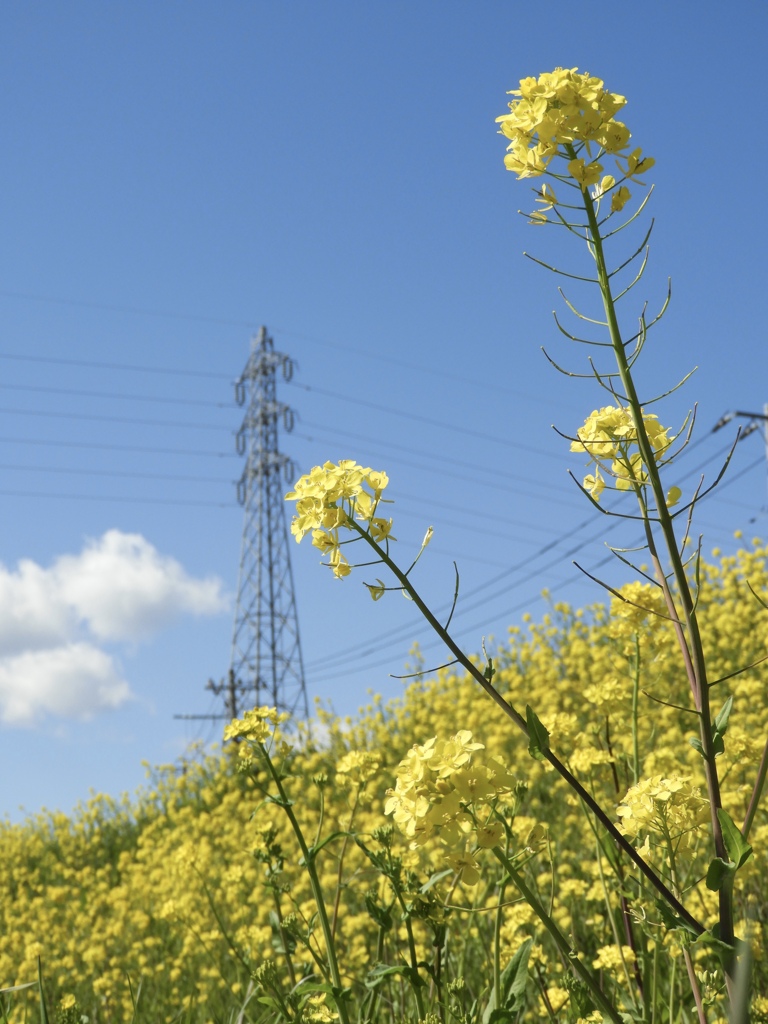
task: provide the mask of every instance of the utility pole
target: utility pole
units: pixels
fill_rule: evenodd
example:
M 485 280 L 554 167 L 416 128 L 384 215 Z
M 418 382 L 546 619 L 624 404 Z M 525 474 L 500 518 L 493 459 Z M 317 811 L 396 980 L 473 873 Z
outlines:
M 306 719 L 309 715 L 290 556 L 290 540 L 284 498 L 285 490 L 294 483 L 295 470 L 291 459 L 278 450 L 278 424 L 290 433 L 295 417 L 290 407 L 276 399 L 276 381 L 278 368 L 287 382 L 293 375 L 293 362 L 289 356 L 276 351 L 265 327 L 252 339 L 249 359 L 235 386 L 236 403 L 246 409 L 236 440 L 238 453 L 245 456 L 245 465 L 236 489 L 239 503 L 245 508 L 229 678 L 223 684 L 208 684 L 216 695 L 224 694 L 227 716 L 238 717 L 246 708 L 266 704 Z

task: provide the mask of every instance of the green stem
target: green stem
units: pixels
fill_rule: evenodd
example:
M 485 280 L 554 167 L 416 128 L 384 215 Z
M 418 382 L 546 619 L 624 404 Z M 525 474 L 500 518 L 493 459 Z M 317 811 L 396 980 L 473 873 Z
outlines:
M 632 415 L 638 447 L 653 495 L 657 516 L 682 606 L 688 641 L 679 633 L 678 638 L 684 656 L 690 665 L 689 679 L 695 703 L 700 716 L 700 732 L 716 856 L 728 859 L 717 811 L 722 805 L 716 763 L 705 659 L 694 601 L 678 546 L 655 455 L 646 430 L 641 406 L 628 363 L 612 293 L 609 274 L 593 200 L 587 189 L 582 189 L 582 199 L 589 226 L 590 241 L 612 345 L 622 386 Z M 720 938 L 728 944 L 733 944 L 733 913 L 731 897 L 724 887 L 719 892 Z M 670 596 L 665 575 L 657 561 L 657 572 L 666 596 Z M 647 537 L 651 536 L 650 519 L 644 516 Z
M 418 967 L 418 960 L 410 913 L 407 908 L 400 889 L 399 885 L 395 885 L 395 893 L 401 908 L 406 929 L 409 951 L 411 974 L 409 981 L 415 995 L 419 1020 L 425 1020 L 425 1011 L 421 991 Z
M 691 957 L 688 949 L 683 949 L 683 958 L 685 963 L 697 1013 L 699 1024 L 708 1024 L 706 1014 L 701 995 L 700 989 Z
M 699 1024 L 708 1024 L 699 985 L 689 950 L 684 947 L 683 957 L 699 1020 Z M 681 891 L 681 887 L 676 858 L 676 848 L 673 843 L 666 823 L 664 822 L 662 831 L 667 847 L 672 883 L 677 891 Z
M 578 955 L 539 900 L 509 859 L 499 848 L 495 847 L 492 851 L 524 898 L 539 918 L 576 976 L 588 987 L 598 1007 L 616 1024 L 623 1024 L 621 1016 L 605 995 L 596 980 L 580 960 Z
M 347 832 L 344 836 L 340 853 L 338 866 L 336 890 L 333 909 L 331 929 L 332 938 L 335 939 L 337 925 L 339 912 L 343 875 L 343 867 L 350 834 L 352 830 L 352 824 L 359 800 L 360 793 L 359 788 L 355 794 L 354 804 L 351 808 Z
M 758 774 L 753 789 L 746 817 L 741 830 L 744 840 L 747 840 L 758 808 L 768 770 L 768 740 L 765 745 L 758 770 Z
M 503 913 L 504 893 L 507 882 L 507 877 L 502 877 L 499 887 L 498 907 L 494 924 L 493 974 L 493 990 L 496 994 L 496 1009 L 500 1009 L 501 981 L 501 933 L 503 918 Z
M 626 983 L 626 990 L 632 1000 L 636 1009 L 637 1003 L 634 994 L 632 981 L 623 951 L 623 945 L 616 920 L 616 915 L 610 899 L 603 870 L 600 844 L 596 841 L 596 863 L 606 909 L 606 914 L 614 939 L 615 945 L 618 950 Z M 626 921 L 623 908 L 618 909 Z M 642 995 L 642 986 L 640 990 Z
M 273 889 L 273 898 L 275 905 L 279 932 L 285 956 L 292 990 L 296 985 L 296 979 L 295 970 L 290 952 L 288 939 L 290 939 L 284 927 L 284 919 L 281 905 L 277 891 Z
M 633 753 L 633 784 L 638 785 L 640 778 L 639 735 L 638 721 L 639 717 L 639 694 L 640 672 L 640 646 L 637 634 L 635 634 L 635 654 L 633 680 L 632 711 Z
M 349 518 L 348 523 L 372 548 L 397 579 L 431 627 L 454 655 L 457 660 L 507 716 L 512 720 L 530 741 L 526 720 L 512 705 L 507 702 L 477 667 L 473 664 L 439 622 L 408 579 L 386 552 L 357 522 Z M 679 917 L 699 936 L 705 930 L 676 897 L 651 867 L 647 864 L 592 796 L 551 750 L 542 750 L 543 756 L 589 808 L 609 834 Z
M 259 744 L 270 774 L 280 797 L 279 805 L 287 816 L 296 837 L 302 854 L 303 862 L 307 872 L 325 940 L 330 977 L 333 987 L 333 997 L 339 1013 L 342 1024 L 350 1024 L 348 1012 L 336 955 L 334 940 L 313 855 L 306 844 L 302 831 L 280 777 L 264 745 Z

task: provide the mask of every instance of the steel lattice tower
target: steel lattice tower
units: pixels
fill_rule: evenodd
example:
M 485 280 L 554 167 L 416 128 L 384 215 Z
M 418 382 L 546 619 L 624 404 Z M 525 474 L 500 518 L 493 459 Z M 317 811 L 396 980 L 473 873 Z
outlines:
M 287 482 L 293 484 L 294 470 L 292 461 L 278 450 L 278 423 L 289 433 L 293 426 L 293 411 L 276 399 L 276 376 L 279 367 L 286 381 L 292 378 L 293 364 L 289 356 L 275 351 L 265 327 L 261 327 L 257 336 L 252 339 L 250 357 L 235 387 L 236 402 L 247 409 L 237 437 L 237 452 L 247 458 L 237 489 L 238 500 L 245 509 L 227 700 L 227 713 L 236 718 L 242 707 L 266 704 L 307 719 L 308 707 L 289 549 L 289 539 L 284 496 Z

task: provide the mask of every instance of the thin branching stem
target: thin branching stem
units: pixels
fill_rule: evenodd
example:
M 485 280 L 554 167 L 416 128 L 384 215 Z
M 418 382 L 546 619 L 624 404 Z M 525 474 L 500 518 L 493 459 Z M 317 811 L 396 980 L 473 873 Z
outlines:
M 657 511 L 659 527 L 663 536 L 682 608 L 678 613 L 657 553 L 650 523 L 646 521 L 646 535 L 658 578 L 663 587 L 671 618 L 681 620 L 676 630 L 695 704 L 700 716 L 700 732 L 716 857 L 728 859 L 717 811 L 722 807 L 715 752 L 704 652 L 694 600 L 676 540 L 672 516 L 669 511 L 654 452 L 645 427 L 642 409 L 631 374 L 617 316 L 593 200 L 587 190 L 581 190 L 585 211 L 590 224 L 591 241 L 603 303 L 619 372 L 632 415 L 637 443 Z M 719 890 L 720 939 L 731 946 L 734 941 L 732 896 L 726 885 Z
M 465 669 L 478 683 L 499 708 L 512 720 L 530 741 L 530 736 L 526 720 L 514 706 L 507 702 L 480 669 L 471 661 L 437 619 L 410 581 L 384 550 L 355 520 L 349 518 L 348 523 L 377 553 L 382 561 L 397 578 L 425 619 Z M 705 929 L 682 904 L 653 869 L 648 865 L 589 792 L 548 747 L 542 751 L 542 755 L 586 805 L 621 849 L 634 863 L 651 884 L 691 931 L 696 935 L 702 935 Z

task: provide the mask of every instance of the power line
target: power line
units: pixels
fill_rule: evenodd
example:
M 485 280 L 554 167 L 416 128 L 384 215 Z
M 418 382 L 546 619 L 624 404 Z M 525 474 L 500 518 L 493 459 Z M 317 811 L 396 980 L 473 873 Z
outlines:
M 431 460 L 446 463 L 452 466 L 483 472 L 493 476 L 495 481 L 500 478 L 519 481 L 527 484 L 534 483 L 543 488 L 561 492 L 562 488 L 558 484 L 544 482 L 519 474 L 480 465 L 475 462 L 460 460 L 452 456 L 444 456 L 432 450 L 428 451 L 410 446 L 401 445 L 387 441 L 386 448 L 395 451 L 425 456 Z M 324 438 L 298 433 L 294 435 L 313 443 L 317 441 L 335 444 L 339 442 Z M 354 441 L 360 441 L 379 445 L 380 439 L 371 438 L 355 432 Z M 455 476 L 464 480 L 470 479 L 466 473 L 448 473 L 443 470 L 435 470 L 433 466 L 430 471 Z M 399 459 L 401 463 L 413 466 L 421 469 L 429 467 Z M 301 419 L 306 426 L 324 428 L 326 427 Z M 331 430 L 332 434 L 337 433 L 349 441 L 349 435 Z M 500 486 L 493 482 L 483 482 L 483 486 Z
M 21 472 L 40 472 L 67 475 L 154 480 L 168 480 L 182 482 L 212 483 L 232 485 L 233 481 L 225 478 L 178 474 L 137 472 L 115 470 L 87 469 L 68 467 L 46 466 L 11 463 L 0 463 L 0 469 Z M 440 508 L 473 515 L 477 517 L 497 520 L 498 516 L 492 513 L 485 513 L 479 510 L 470 510 L 441 501 Z M 520 521 L 506 519 L 506 525 L 546 532 L 545 527 Z M 504 536 L 509 531 L 496 531 L 473 527 L 473 532 L 495 536 Z M 424 521 L 422 513 L 410 513 L 400 511 L 400 517 Z M 441 524 L 461 529 L 466 524 L 440 519 Z M 398 499 L 420 501 L 419 497 L 401 494 Z
M 573 536 L 588 525 L 594 522 L 594 516 L 590 516 L 568 532 L 541 546 L 536 552 L 510 567 L 463 595 L 465 601 L 477 594 L 483 593 L 483 598 L 471 605 L 457 609 L 456 618 L 480 607 L 523 584 L 530 576 L 520 581 L 516 580 L 504 587 L 489 594 L 488 588 L 515 573 Z M 361 644 L 357 644 L 316 660 L 308 665 L 309 671 L 314 667 L 330 668 L 333 662 L 346 660 L 351 656 L 365 657 L 371 645 L 385 640 L 402 639 L 411 632 L 410 627 L 397 627 L 380 634 Z M 536 573 L 541 572 L 559 563 L 561 559 L 577 553 L 618 526 L 620 521 L 615 519 L 599 534 L 588 537 L 572 549 L 551 562 L 537 568 Z M 720 486 L 731 484 L 764 462 L 761 457 L 740 471 L 729 476 Z M 434 611 L 438 616 L 450 610 L 450 602 Z M 683 480 L 697 472 L 700 467 L 695 467 L 680 478 Z M 719 452 L 723 455 L 731 446 L 727 446 Z
M 250 329 L 255 327 L 257 321 L 249 321 L 174 311 L 160 310 L 150 310 L 139 307 L 105 303 L 88 300 L 82 300 L 6 290 L 0 290 L 0 297 L 14 298 L 45 303 L 95 309 L 111 312 L 127 313 L 152 317 L 165 318 L 209 323 L 221 325 L 243 327 Z
M 427 464 L 416 462 L 400 455 L 395 455 L 390 462 L 390 468 L 393 461 L 397 466 L 406 466 L 443 477 L 460 480 L 465 486 L 471 484 L 482 491 L 490 489 L 513 494 L 524 493 L 529 496 L 548 496 L 537 495 L 534 489 L 541 488 L 562 494 L 562 487 L 530 478 L 518 477 L 513 477 L 526 483 L 525 487 L 516 487 L 496 481 L 487 481 L 469 475 L 463 472 L 456 472 L 449 470 L 436 468 Z M 313 438 L 296 430 L 294 436 L 310 441 L 321 440 L 320 438 Z M 423 503 L 425 497 L 421 495 L 417 499 Z M 388 459 L 385 454 L 383 461 Z M 398 491 L 399 496 L 405 496 Z
M 0 297 L 12 298 L 58 305 L 95 309 L 106 311 L 153 317 L 240 327 L 251 329 L 256 326 L 256 321 L 252 321 L 167 310 L 152 310 L 129 305 L 114 304 L 6 290 L 0 290 Z M 313 344 L 365 358 L 394 365 L 416 372 L 460 382 L 463 386 L 470 385 L 524 399 L 545 402 L 547 398 L 534 396 L 527 392 L 522 392 L 486 381 L 475 381 L 435 366 L 426 367 L 411 363 L 397 357 L 388 356 L 381 352 L 350 347 L 286 328 L 278 328 L 275 332 L 309 341 Z
M 176 421 L 154 420 L 135 417 L 120 417 L 79 413 L 52 412 L 48 411 L 0 408 L 0 413 L 41 417 L 101 422 L 124 423 L 132 425 L 218 430 L 229 429 L 217 424 L 191 423 L 187 421 Z M 449 475 L 467 481 L 474 482 L 483 487 L 495 487 L 517 493 L 519 488 L 505 488 L 497 483 L 480 481 L 475 478 L 469 478 L 464 474 L 441 471 L 444 475 Z M 529 478 L 506 474 L 527 483 L 526 493 L 531 493 L 531 486 L 554 490 L 561 492 L 561 488 L 554 484 L 549 484 Z M 430 467 L 404 460 L 401 457 L 400 462 L 430 472 Z M 459 509 L 454 506 L 443 506 L 470 513 L 474 510 Z M 298 433 L 297 436 L 312 441 L 311 437 Z M 475 514 L 492 518 L 490 514 L 480 512 Z M 493 470 L 477 467 L 491 474 Z M 472 466 L 470 463 L 456 463 L 460 465 Z M 452 462 L 447 457 L 444 461 Z M 393 446 L 399 448 L 404 446 Z
M 16 353 L 0 352 L 0 359 L 36 363 L 49 363 L 59 365 L 77 366 L 92 369 L 105 369 L 165 375 L 199 377 L 207 379 L 223 379 L 232 382 L 229 375 L 209 370 L 195 370 L 179 368 L 155 367 L 136 364 L 115 363 L 86 360 L 70 359 L 59 357 L 36 356 Z
M 232 429 L 220 424 L 200 423 L 193 423 L 182 421 L 172 421 L 156 420 L 133 417 L 119 417 L 107 415 L 20 409 L 0 407 L 0 414 L 33 416 L 37 418 L 49 418 L 101 422 L 120 423 L 133 425 L 214 430 L 228 430 L 232 433 Z
M 467 436 L 472 436 L 484 440 L 552 459 L 560 459 L 559 455 L 536 447 L 459 426 L 450 422 L 438 420 L 408 411 L 398 410 L 362 399 L 325 389 L 293 382 L 289 382 L 292 386 L 327 397 L 372 409 L 392 415 L 437 427 Z
M 345 652 L 345 657 L 338 664 L 345 664 L 353 654 L 357 659 L 369 656 L 389 647 L 393 639 L 403 640 L 413 636 L 413 627 L 400 627 L 376 636 L 376 641 L 388 636 L 389 642 L 381 643 L 364 651 L 360 648 L 335 653 L 340 655 Z M 331 674 L 312 677 L 313 685 L 386 665 L 390 662 L 384 660 L 345 670 L 333 669 L 333 664 L 322 664 L 320 670 Z M 536 575 L 555 565 L 561 564 L 563 558 L 577 553 L 596 538 L 589 538 L 569 551 L 543 566 L 538 567 L 524 578 L 488 597 L 489 601 L 527 582 Z M 510 607 L 496 613 L 495 618 L 505 618 L 529 606 L 539 595 L 525 599 Z M 442 640 L 430 633 L 428 641 L 419 644 L 420 650 L 429 650 L 442 645 Z M 737 479 L 763 463 L 762 456 L 728 480 Z M 463 632 L 469 632 L 487 627 L 487 620 L 479 620 L 474 623 L 463 627 Z M 593 569 L 598 569 L 613 561 L 613 555 L 609 553 L 596 563 Z M 559 589 L 574 585 L 579 578 L 575 576 L 557 585 Z M 461 613 L 478 608 L 487 601 L 481 601 L 469 608 L 464 608 Z M 418 622 L 418 631 L 422 633 L 426 625 L 422 622 Z M 322 659 L 311 664 L 321 665 Z M 446 610 L 447 606 L 437 612 Z
M 40 498 L 52 500 L 83 500 L 91 502 L 117 502 L 123 504 L 143 504 L 177 506 L 213 507 L 223 509 L 234 509 L 238 507 L 235 502 L 216 502 L 197 500 L 173 499 L 163 499 L 147 497 L 139 497 L 135 495 L 113 496 L 33 491 L 7 490 L 2 489 L 0 495 L 9 497 Z
M 536 552 L 510 567 L 508 567 L 462 596 L 465 601 L 479 593 L 484 594 L 483 600 L 469 607 L 465 607 L 456 615 L 461 615 L 495 599 L 520 584 L 516 582 L 491 594 L 486 593 L 488 589 L 523 568 L 595 522 L 594 514 L 579 523 L 565 534 L 561 534 L 540 547 Z M 361 645 L 356 645 L 317 660 L 312 664 L 317 665 L 344 655 L 345 657 L 356 653 Z M 592 536 L 581 542 L 579 546 L 566 554 L 575 554 L 587 545 L 618 526 L 618 520 L 614 520 L 607 529 L 596 536 Z M 389 630 L 386 634 L 381 634 L 368 643 L 392 637 L 393 631 Z M 450 610 L 450 602 L 435 611 L 439 615 Z M 689 447 L 688 452 L 705 440 L 701 438 Z M 700 467 L 694 467 L 682 479 L 697 472 Z M 718 454 L 724 454 L 731 448 L 726 445 Z M 542 571 L 555 563 L 549 563 L 536 571 Z M 401 632 L 404 627 L 399 627 L 396 631 Z
M 485 593 L 488 588 L 524 568 L 561 544 L 566 537 L 572 537 L 586 526 L 594 522 L 594 517 L 590 515 L 589 519 L 583 520 L 566 535 L 557 536 L 531 554 L 502 571 L 461 596 L 466 600 L 480 593 Z M 381 641 L 388 641 L 411 631 L 412 626 L 400 626 L 379 634 L 364 644 L 355 644 L 318 659 L 311 663 L 308 668 L 320 666 L 326 667 L 327 662 L 346 661 L 350 655 L 362 655 L 362 648 Z M 438 616 L 450 611 L 452 602 L 447 602 L 433 611 Z M 487 601 L 494 598 L 488 596 Z
M 0 464 L 0 469 L 13 471 L 54 473 L 72 475 L 109 477 L 154 480 L 170 480 L 183 482 L 215 483 L 233 485 L 233 480 L 220 477 L 209 477 L 178 474 L 135 472 L 114 470 L 82 469 L 70 467 L 23 465 L 17 464 Z
M 0 390 L 22 391 L 36 393 L 55 394 L 79 397 L 90 397 L 98 399 L 139 401 L 149 403 L 185 405 L 221 409 L 230 409 L 230 403 L 206 401 L 208 400 L 150 396 L 126 393 L 97 391 L 31 385 L 0 383 Z
M 39 445 L 53 447 L 60 447 L 151 454 L 167 454 L 199 457 L 236 458 L 236 454 L 232 452 L 216 452 L 203 450 L 168 448 L 87 442 L 59 441 L 44 439 L 9 437 L 0 436 L 0 443 L 9 443 L 15 445 Z
M 533 395 L 529 392 L 520 391 L 488 381 L 479 381 L 433 366 L 428 367 L 409 362 L 399 357 L 386 355 L 378 351 L 368 351 L 354 348 L 284 328 L 275 328 L 276 333 L 281 333 L 291 337 L 299 338 L 329 348 L 355 356 L 360 356 L 393 365 L 432 377 L 439 377 L 460 383 L 464 387 L 471 385 L 486 391 L 495 391 L 510 397 L 549 404 L 549 398 Z

